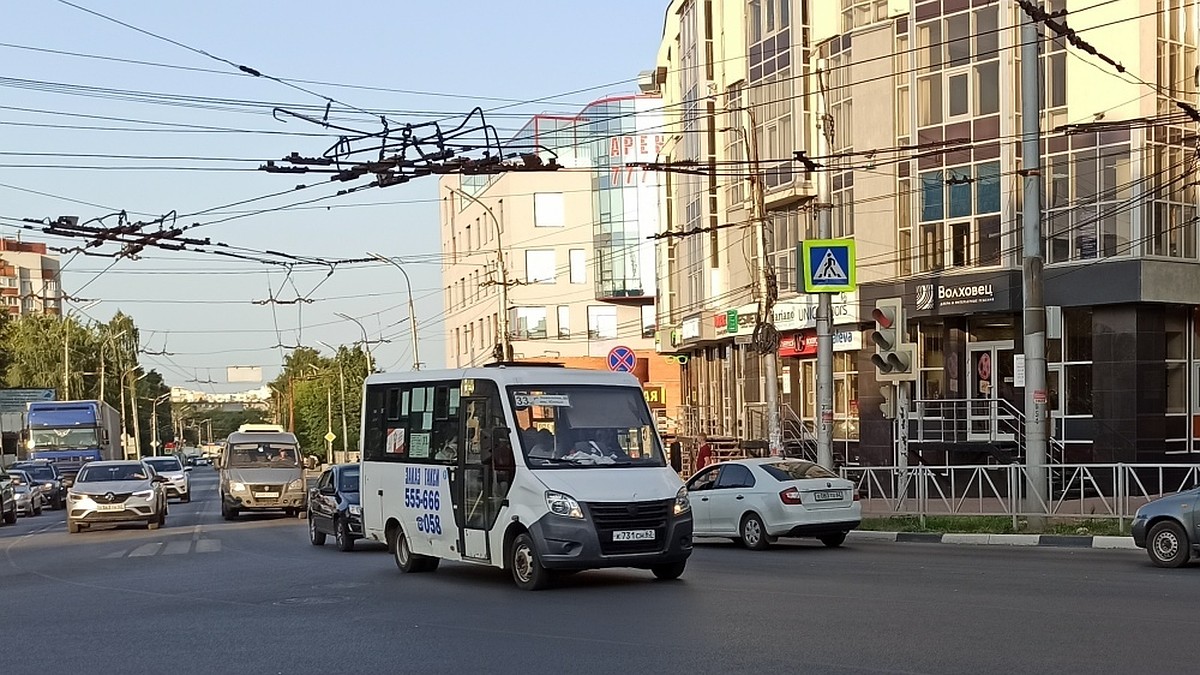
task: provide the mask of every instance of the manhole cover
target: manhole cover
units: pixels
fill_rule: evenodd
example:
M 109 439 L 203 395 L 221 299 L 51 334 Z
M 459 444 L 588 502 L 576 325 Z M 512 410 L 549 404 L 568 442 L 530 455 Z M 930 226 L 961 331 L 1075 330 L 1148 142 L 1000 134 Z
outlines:
M 275 605 L 317 605 L 334 604 L 346 601 L 347 597 L 337 596 L 303 596 L 297 597 L 286 598 L 274 603 Z

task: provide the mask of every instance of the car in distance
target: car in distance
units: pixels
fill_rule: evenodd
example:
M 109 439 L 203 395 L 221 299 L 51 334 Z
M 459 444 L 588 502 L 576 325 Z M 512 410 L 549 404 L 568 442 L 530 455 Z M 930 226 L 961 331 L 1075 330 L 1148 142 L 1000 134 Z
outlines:
M 190 502 L 190 482 L 188 474 L 193 468 L 183 466 L 177 457 L 173 456 L 147 457 L 143 461 L 148 464 L 160 475 L 165 479 L 163 485 L 166 491 L 167 498 L 177 498 L 184 503 Z
M 152 467 L 138 460 L 106 460 L 89 462 L 82 467 L 69 486 L 67 528 L 69 533 L 78 533 L 83 528 L 97 523 L 144 522 L 149 530 L 156 529 L 165 523 L 167 504 L 163 477 L 156 474 Z
M 341 464 L 326 468 L 309 494 L 308 503 L 308 517 L 310 541 L 315 546 L 323 546 L 328 535 L 333 535 L 338 549 L 347 552 L 353 550 L 355 540 L 363 538 L 362 512 L 360 501 L 360 468 L 358 464 Z
M 814 537 L 829 547 L 841 546 L 849 532 L 861 523 L 861 504 L 854 484 L 819 465 L 805 460 L 771 457 L 722 462 L 698 471 L 687 483 L 694 521 L 694 537 L 731 537 L 749 549 L 762 550 L 779 537 Z
M 1200 488 L 1194 488 L 1159 498 L 1144 505 L 1136 511 L 1131 529 L 1134 545 L 1145 549 L 1152 563 L 1159 567 L 1179 567 L 1185 565 L 1195 553 L 1200 553 L 1200 539 L 1191 535 L 1198 523 L 1194 511 L 1200 498 Z
M 35 483 L 28 473 L 18 469 L 9 469 L 8 475 L 12 481 L 19 515 L 28 516 L 41 514 L 45 503 L 45 499 L 39 485 Z
M 67 489 L 63 482 L 64 475 L 52 461 L 44 460 L 22 460 L 10 465 L 9 469 L 19 469 L 29 473 L 41 490 L 48 506 L 53 509 L 65 509 Z
M 0 473 L 0 518 L 6 524 L 12 524 L 16 523 L 18 512 L 14 483 L 10 475 L 6 473 Z

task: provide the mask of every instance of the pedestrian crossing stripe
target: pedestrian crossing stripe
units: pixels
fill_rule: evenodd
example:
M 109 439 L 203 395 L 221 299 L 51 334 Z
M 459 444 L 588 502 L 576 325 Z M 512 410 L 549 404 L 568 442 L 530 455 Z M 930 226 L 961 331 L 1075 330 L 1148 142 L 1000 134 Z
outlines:
M 798 267 L 804 271 L 797 283 L 799 292 L 817 293 L 848 292 L 856 290 L 856 266 L 855 243 L 853 239 L 831 239 L 829 240 L 805 240 L 797 247 Z
M 179 555 L 193 553 L 212 553 L 221 551 L 221 539 L 199 539 L 197 540 L 181 540 L 166 542 L 151 542 L 140 545 L 134 548 L 115 551 L 101 557 L 107 559 L 146 557 L 169 555 Z
M 831 250 L 826 250 L 824 257 L 813 277 L 814 281 L 836 283 L 847 283 L 849 280 L 848 274 L 839 263 Z

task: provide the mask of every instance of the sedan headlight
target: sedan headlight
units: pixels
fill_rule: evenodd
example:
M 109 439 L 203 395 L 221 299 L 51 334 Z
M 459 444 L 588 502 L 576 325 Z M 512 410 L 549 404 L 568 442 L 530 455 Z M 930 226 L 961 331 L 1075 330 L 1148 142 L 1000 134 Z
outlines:
M 362 509 L 361 505 L 349 505 L 349 512 L 351 515 L 362 516 Z
M 44 491 L 50 491 L 54 489 L 54 483 L 48 482 L 41 485 L 40 489 Z
M 675 497 L 673 510 L 676 517 L 686 513 L 690 512 L 690 501 L 687 488 L 684 486 L 679 489 Z
M 551 491 L 546 491 L 545 496 L 546 504 L 551 513 L 568 518 L 583 519 L 582 511 L 578 502 L 570 496 L 562 493 Z
M 144 499 L 148 499 L 154 496 L 154 490 L 152 489 L 150 490 L 145 490 L 133 492 L 132 495 L 134 497 Z
M 72 492 L 68 493 L 69 501 L 79 501 L 90 497 L 84 494 L 79 494 Z
M 246 490 L 245 484 L 238 482 L 233 482 L 230 486 L 231 491 L 236 492 L 241 492 Z
M 290 482 L 287 486 L 287 490 L 292 491 L 302 490 L 304 486 L 304 483 L 302 479 L 297 479 Z

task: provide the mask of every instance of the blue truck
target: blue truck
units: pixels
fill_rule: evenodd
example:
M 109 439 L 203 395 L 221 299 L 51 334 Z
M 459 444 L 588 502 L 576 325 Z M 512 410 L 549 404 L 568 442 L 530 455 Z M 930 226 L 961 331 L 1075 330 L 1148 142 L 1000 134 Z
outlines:
M 79 400 L 75 401 L 40 401 L 27 403 L 26 427 L 28 459 L 45 459 L 53 462 L 64 475 L 73 476 L 84 463 L 95 460 L 123 459 L 120 414 L 111 406 L 99 400 Z

